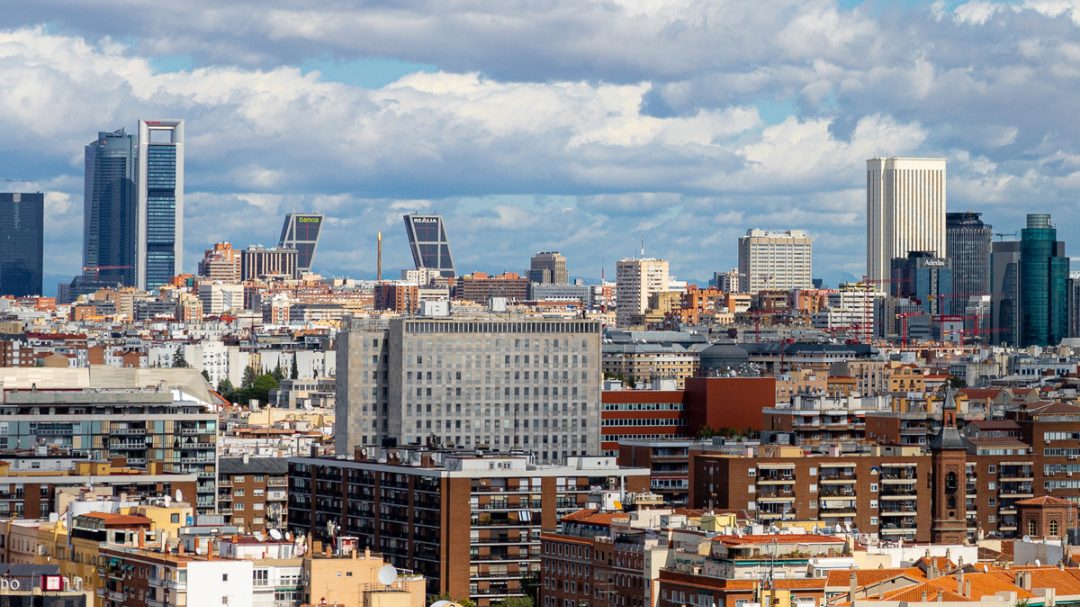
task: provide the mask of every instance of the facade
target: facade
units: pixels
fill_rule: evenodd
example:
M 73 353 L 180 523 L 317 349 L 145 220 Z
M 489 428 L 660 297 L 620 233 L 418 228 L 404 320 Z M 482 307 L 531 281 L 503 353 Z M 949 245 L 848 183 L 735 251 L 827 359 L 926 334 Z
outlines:
M 954 314 L 956 310 L 963 311 L 964 300 L 954 301 L 951 290 L 954 277 L 951 260 L 935 257 L 927 252 L 913 251 L 903 258 L 892 259 L 891 270 L 893 278 L 891 293 L 893 297 L 912 299 L 923 313 L 936 316 L 944 314 Z
M 565 256 L 558 252 L 539 252 L 531 258 L 528 279 L 531 283 L 550 284 L 569 284 L 569 277 L 567 269 Z
M 482 272 L 476 272 L 459 277 L 455 289 L 456 298 L 486 305 L 492 297 L 500 297 L 512 302 L 521 302 L 528 299 L 529 279 L 512 272 L 508 272 L 495 276 Z
M 1067 285 L 1068 297 L 1068 337 L 1080 337 L 1080 272 L 1071 272 Z
M 957 297 L 967 298 L 990 293 L 990 261 L 993 227 L 980 219 L 981 213 L 970 212 L 946 212 L 946 256 L 951 262 L 953 271 L 951 292 Z
M 42 193 L 0 193 L 0 294 L 18 297 L 42 295 L 44 198 Z
M 373 306 L 375 310 L 388 310 L 403 314 L 411 314 L 417 312 L 420 306 L 420 288 L 417 284 L 400 281 L 384 281 L 376 284 L 373 290 Z
M 241 279 L 241 251 L 234 248 L 227 242 L 214 243 L 213 248 L 205 251 L 203 259 L 199 262 L 198 271 L 199 276 L 205 277 L 212 281 L 218 281 L 230 283 L 239 283 Z
M 1020 338 L 1020 318 L 1021 304 L 1020 275 L 1021 243 L 1017 241 L 1001 241 L 992 243 L 991 266 L 991 320 L 992 340 L 994 344 L 1018 345 Z
M 791 230 L 780 232 L 752 229 L 739 239 L 738 269 L 739 273 L 739 292 L 754 293 L 767 289 L 787 291 L 812 287 L 812 240 L 806 233 L 800 230 Z
M 184 203 L 184 120 L 140 120 L 138 144 L 137 201 L 138 238 L 136 246 L 137 254 L 137 286 L 145 290 L 154 290 L 171 282 L 172 278 L 183 271 Z
M 1018 345 L 1022 347 L 1056 345 L 1068 334 L 1067 301 L 1067 283 L 1069 271 L 1069 260 L 1065 255 L 1065 243 L 1056 240 L 1057 233 L 1048 214 L 1027 214 L 1027 228 L 1021 230 L 1020 253 L 1020 340 Z
M 456 276 L 450 246 L 441 215 L 408 214 L 404 216 L 404 220 L 407 234 L 416 269 L 431 269 L 438 270 L 443 277 L 452 277 Z
M 279 248 L 267 248 L 259 246 L 250 246 L 241 253 L 241 279 L 245 281 L 273 277 L 298 278 L 298 253 L 297 249 Z
M 286 459 L 271 457 L 246 457 L 221 457 L 218 463 L 218 510 L 224 517 L 225 524 L 240 527 L 246 532 L 266 532 L 271 529 L 285 529 L 287 525 L 287 489 L 288 463 Z
M 286 217 L 283 225 L 278 247 L 282 249 L 294 249 L 298 251 L 297 269 L 300 274 L 309 273 L 313 265 L 324 216 L 317 213 L 289 213 Z
M 83 233 L 83 272 L 90 280 L 126 286 L 136 286 L 137 251 L 139 232 L 136 186 L 136 165 L 137 151 L 135 138 L 121 129 L 113 132 L 99 132 L 98 138 L 85 147 L 85 175 Z
M 428 593 L 470 598 L 480 607 L 489 607 L 506 598 L 523 595 L 522 579 L 540 572 L 540 529 L 553 529 L 560 518 L 585 506 L 589 495 L 596 487 L 639 492 L 648 486 L 648 469 L 619 468 L 612 457 L 571 457 L 561 466 L 534 466 L 522 455 L 478 455 L 420 451 L 390 450 L 378 458 L 358 448 L 355 459 L 297 458 L 290 459 L 289 530 L 296 534 L 310 534 L 317 539 L 326 539 L 327 524 L 332 522 L 340 535 L 357 537 L 361 546 L 370 546 L 392 564 L 421 573 L 429 581 Z
M 226 312 L 244 310 L 244 290 L 243 285 L 236 283 L 213 282 L 209 283 L 199 283 L 198 296 L 202 306 L 203 313 L 207 315 L 220 315 Z
M 620 259 L 616 267 L 616 325 L 620 327 L 630 326 L 648 309 L 649 299 L 653 294 L 667 291 L 669 280 L 669 266 L 666 260 L 652 258 Z
M 946 160 L 938 158 L 907 158 L 889 157 L 867 159 L 867 278 L 880 290 L 887 291 L 890 278 L 890 261 L 895 258 L 906 257 L 910 251 L 927 251 L 938 257 L 946 256 Z
M 337 454 L 350 454 L 355 447 L 388 444 L 419 444 L 434 440 L 442 444 L 501 449 L 521 449 L 532 452 L 540 462 L 558 461 L 567 456 L 599 453 L 601 339 L 599 322 L 578 320 L 515 320 L 489 317 L 396 318 L 385 321 L 347 319 L 338 337 L 335 436 Z

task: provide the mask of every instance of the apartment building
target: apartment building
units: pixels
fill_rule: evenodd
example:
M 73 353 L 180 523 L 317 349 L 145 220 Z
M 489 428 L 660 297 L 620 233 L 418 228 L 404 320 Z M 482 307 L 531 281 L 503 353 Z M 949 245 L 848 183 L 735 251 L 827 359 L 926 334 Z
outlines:
M 489 607 L 508 597 L 523 595 L 522 579 L 540 571 L 540 529 L 553 529 L 560 518 L 585 506 L 588 497 L 596 488 L 640 492 L 648 488 L 649 471 L 641 468 L 620 468 L 611 457 L 569 457 L 563 466 L 532 465 L 528 456 L 392 449 L 376 457 L 359 447 L 353 459 L 306 457 L 289 459 L 289 530 L 326 540 L 331 525 L 337 535 L 358 537 L 358 544 L 379 552 L 394 565 L 421 573 L 429 580 L 428 593 L 471 598 L 480 607 Z
M 620 327 L 630 326 L 638 322 L 648 308 L 649 299 L 652 294 L 667 291 L 669 282 L 669 266 L 666 260 L 650 258 L 622 259 L 617 262 L 616 269 L 616 325 Z
M 226 524 L 234 525 L 248 532 L 265 532 L 271 529 L 285 529 L 287 525 L 287 502 L 288 468 L 287 460 L 275 457 L 245 457 L 221 457 L 218 463 L 218 510 L 224 517 Z
M 740 292 L 753 294 L 765 289 L 786 290 L 812 288 L 812 239 L 802 230 L 791 230 L 780 232 L 757 229 L 749 229 L 745 235 L 739 238 L 739 248 L 738 261 Z

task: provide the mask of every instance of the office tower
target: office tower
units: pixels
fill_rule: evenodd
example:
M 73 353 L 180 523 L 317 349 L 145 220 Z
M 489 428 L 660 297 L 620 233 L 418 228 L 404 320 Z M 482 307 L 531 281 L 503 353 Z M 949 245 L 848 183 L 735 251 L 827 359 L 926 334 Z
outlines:
M 1068 329 L 1066 288 L 1069 270 L 1069 261 L 1065 254 L 1065 243 L 1056 240 L 1057 235 L 1049 214 L 1027 214 L 1027 227 L 1021 230 L 1020 252 L 1020 347 L 1039 345 L 1043 346 L 1056 345 L 1067 335 Z
M 569 284 L 569 278 L 566 265 L 566 258 L 560 252 L 539 252 L 531 258 L 528 278 L 530 282 L 543 284 L 547 283 L 562 284 Z
M 136 185 L 136 143 L 134 137 L 120 129 L 113 132 L 99 132 L 98 138 L 85 147 L 84 184 L 83 271 L 86 282 L 128 286 L 136 286 L 138 228 Z
M 620 327 L 633 325 L 637 317 L 641 317 L 648 307 L 649 298 L 652 294 L 666 291 L 669 283 L 669 266 L 666 260 L 651 258 L 626 258 L 618 261 L 616 269 L 616 324 Z
M 407 234 L 416 269 L 437 269 L 443 277 L 455 277 L 455 271 L 448 240 L 441 216 L 433 215 L 407 214 L 404 218 Z
M 877 289 L 888 292 L 890 279 L 890 263 L 892 259 L 904 257 L 911 251 L 927 251 L 938 257 L 946 256 L 945 220 L 946 202 L 946 160 L 937 158 L 904 158 L 890 157 L 867 159 L 867 278 Z
M 316 213 L 289 213 L 285 219 L 279 242 L 279 248 L 289 248 L 298 250 L 298 272 L 302 274 L 310 272 L 314 259 L 324 216 Z
M 1068 318 L 1069 330 L 1068 337 L 1080 337 L 1080 272 L 1071 272 L 1068 281 Z
M 227 242 L 220 242 L 214 244 L 212 249 L 205 250 L 203 259 L 198 264 L 198 275 L 213 281 L 220 281 L 228 283 L 239 283 L 241 279 L 241 262 L 242 252 Z
M 539 461 L 558 461 L 569 455 L 599 454 L 599 418 L 601 365 L 600 324 L 594 320 L 514 320 L 485 316 L 481 317 L 394 318 L 387 321 L 346 319 L 337 346 L 337 391 L 335 433 L 337 454 L 350 454 L 356 446 L 383 444 L 418 444 L 433 439 L 444 444 L 505 450 L 515 448 L 533 452 Z
M 25 194 L 17 193 L 0 193 L 0 295 L 23 297 L 30 295 L 41 295 L 41 262 L 43 254 L 45 203 L 45 196 L 40 193 Z
M 1000 241 L 992 243 L 991 252 L 991 341 L 995 344 L 1018 345 L 1020 337 L 1020 267 L 1021 247 L 1019 241 Z
M 951 297 L 953 278 L 951 260 L 937 257 L 923 251 L 912 251 L 904 258 L 892 259 L 891 272 L 894 281 L 890 290 L 893 297 L 910 299 L 917 302 L 921 311 L 934 316 L 945 314 L 962 313 L 964 301 L 954 302 Z
M 138 144 L 138 199 L 137 283 L 140 289 L 152 290 L 169 283 L 173 276 L 182 272 L 184 193 L 184 120 L 162 120 L 152 121 L 140 120 Z
M 745 236 L 739 238 L 739 250 L 738 263 L 740 292 L 755 293 L 763 289 L 792 290 L 812 287 L 812 245 L 810 237 L 804 231 L 794 230 L 776 232 L 757 229 L 750 229 Z
M 253 245 L 242 251 L 241 260 L 241 280 L 245 281 L 271 277 L 282 277 L 291 279 L 298 277 L 298 253 L 297 249 L 281 248 L 266 248 Z
M 984 223 L 980 218 L 981 213 L 971 212 L 954 212 L 946 214 L 946 256 L 952 264 L 952 292 L 958 301 L 966 298 L 990 293 L 990 258 L 992 235 L 992 226 Z

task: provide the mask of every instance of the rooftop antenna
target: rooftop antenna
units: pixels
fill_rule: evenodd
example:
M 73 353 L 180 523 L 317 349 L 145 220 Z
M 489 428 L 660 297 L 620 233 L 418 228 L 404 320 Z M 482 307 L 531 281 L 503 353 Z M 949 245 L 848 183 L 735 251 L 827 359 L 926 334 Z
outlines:
M 377 281 L 382 282 L 382 238 L 381 231 L 377 233 Z
M 641 258 L 644 259 L 645 257 L 645 241 L 643 237 L 641 240 L 641 250 L 640 248 Z

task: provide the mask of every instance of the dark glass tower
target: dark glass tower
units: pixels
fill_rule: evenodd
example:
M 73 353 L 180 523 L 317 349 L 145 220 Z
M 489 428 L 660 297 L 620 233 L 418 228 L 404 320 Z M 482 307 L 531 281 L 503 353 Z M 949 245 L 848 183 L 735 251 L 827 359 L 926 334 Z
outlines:
M 43 259 L 43 193 L 0 193 L 0 294 L 20 297 L 42 295 Z
M 1033 345 L 1045 346 L 1058 344 L 1068 334 L 1067 301 L 1067 286 L 1069 263 L 1065 253 L 1064 243 L 1056 240 L 1056 231 L 1048 214 L 1028 214 L 1027 227 L 1021 231 L 1020 274 L 1020 346 L 1025 347 Z
M 449 244 L 441 216 L 435 215 L 426 215 L 410 214 L 404 216 L 407 233 L 416 268 L 438 270 L 443 277 L 455 277 L 455 271 Z
M 315 213 L 289 213 L 285 219 L 279 242 L 279 248 L 297 249 L 298 253 L 298 263 L 297 268 L 300 273 L 306 273 L 311 271 L 323 219 L 323 215 Z
M 136 150 L 134 138 L 121 129 L 113 132 L 100 132 L 97 139 L 85 147 L 83 274 L 87 280 L 97 283 L 131 286 L 136 285 L 136 247 L 138 231 L 135 179 L 136 163 Z
M 991 266 L 991 311 L 992 343 L 1003 344 L 1015 345 L 1019 343 L 1020 333 L 1020 273 L 1021 243 L 1017 241 L 1002 241 L 992 243 Z
M 170 282 L 172 277 L 182 272 L 184 189 L 184 124 L 182 120 L 145 121 L 139 122 L 138 187 L 138 215 L 140 240 L 138 246 L 137 283 L 140 288 L 152 290 Z
M 976 295 L 990 294 L 990 260 L 992 236 L 992 226 L 984 223 L 980 219 L 981 213 L 971 212 L 952 212 L 946 214 L 946 257 L 950 260 L 952 268 L 952 291 L 957 304 L 962 308 L 967 298 Z

